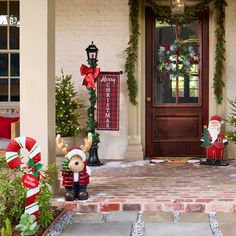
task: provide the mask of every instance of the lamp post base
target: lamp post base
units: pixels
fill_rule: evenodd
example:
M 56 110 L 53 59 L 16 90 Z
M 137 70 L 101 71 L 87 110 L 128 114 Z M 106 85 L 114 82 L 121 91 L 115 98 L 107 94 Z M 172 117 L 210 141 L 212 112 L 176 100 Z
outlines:
M 99 160 L 97 149 L 96 147 L 92 146 L 89 152 L 89 157 L 87 163 L 88 166 L 100 166 L 104 164 Z

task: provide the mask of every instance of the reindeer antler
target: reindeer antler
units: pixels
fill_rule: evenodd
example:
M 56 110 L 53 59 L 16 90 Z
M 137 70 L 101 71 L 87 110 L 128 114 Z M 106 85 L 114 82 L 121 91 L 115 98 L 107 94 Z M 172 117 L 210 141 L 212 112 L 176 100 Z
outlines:
M 92 145 L 92 133 L 88 133 L 88 137 L 84 140 L 85 145 L 81 145 L 80 148 L 81 148 L 83 152 L 88 152 L 90 149 Z
M 59 133 L 56 137 L 56 143 L 58 147 L 63 153 L 65 155 L 67 155 L 68 151 L 68 145 L 66 144 L 65 143 L 63 139 L 61 139 L 61 135 Z

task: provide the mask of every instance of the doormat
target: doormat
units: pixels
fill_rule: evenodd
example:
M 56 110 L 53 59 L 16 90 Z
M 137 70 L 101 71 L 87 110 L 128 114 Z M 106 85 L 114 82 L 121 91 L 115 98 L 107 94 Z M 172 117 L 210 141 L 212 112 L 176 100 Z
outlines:
M 197 164 L 195 163 L 199 164 L 200 162 L 200 158 L 194 157 L 151 157 L 150 159 L 150 163 L 163 163 L 180 164 Z

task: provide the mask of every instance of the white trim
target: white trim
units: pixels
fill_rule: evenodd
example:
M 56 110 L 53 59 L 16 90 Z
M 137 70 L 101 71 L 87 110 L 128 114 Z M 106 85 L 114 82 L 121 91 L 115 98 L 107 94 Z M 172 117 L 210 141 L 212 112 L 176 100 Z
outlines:
M 70 151 L 69 151 L 67 155 L 65 156 L 70 160 L 73 156 L 77 155 L 81 157 L 83 162 L 84 161 L 86 160 L 86 156 L 84 152 L 82 150 L 78 149 L 74 149 Z

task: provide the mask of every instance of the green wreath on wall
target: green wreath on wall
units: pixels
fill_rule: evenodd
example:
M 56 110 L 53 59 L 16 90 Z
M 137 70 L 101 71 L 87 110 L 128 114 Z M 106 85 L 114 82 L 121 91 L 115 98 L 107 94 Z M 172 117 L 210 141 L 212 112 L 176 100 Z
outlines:
M 224 26 L 225 16 L 225 8 L 227 4 L 225 0 L 201 0 L 196 5 L 187 7 L 182 15 L 174 16 L 179 22 L 184 22 L 206 10 L 210 2 L 214 2 L 214 7 L 216 11 L 216 26 L 215 35 L 216 39 L 215 56 L 215 67 L 213 87 L 216 100 L 218 104 L 221 104 L 223 97 L 223 90 L 224 84 L 223 77 L 225 57 L 225 30 Z M 129 97 L 131 104 L 136 105 L 137 103 L 136 99 L 138 92 L 138 86 L 137 81 L 135 78 L 135 70 L 137 59 L 139 29 L 138 16 L 139 18 L 139 0 L 129 0 L 131 28 L 130 37 L 126 51 L 127 55 L 125 66 L 125 71 L 128 77 L 127 81 Z M 162 22 L 168 22 L 173 17 L 171 14 L 171 8 L 167 6 L 161 6 L 156 4 L 155 1 L 147 0 L 147 1 L 152 8 L 157 18 Z

